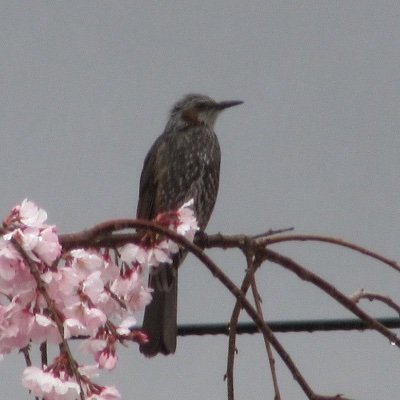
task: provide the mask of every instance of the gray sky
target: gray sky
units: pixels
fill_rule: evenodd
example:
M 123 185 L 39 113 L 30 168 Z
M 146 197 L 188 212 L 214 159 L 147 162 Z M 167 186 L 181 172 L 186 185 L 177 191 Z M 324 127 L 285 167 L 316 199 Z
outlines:
M 214 214 L 207 230 L 211 233 L 257 233 L 273 228 L 295 226 L 297 233 L 315 233 L 345 238 L 373 249 L 393 259 L 400 259 L 399 232 L 400 65 L 399 2 L 347 1 L 206 1 L 198 2 L 59 1 L 1 2 L 0 7 L 0 119 L 2 190 L 0 209 L 3 217 L 11 207 L 27 196 L 48 211 L 50 223 L 56 224 L 61 232 L 80 230 L 109 218 L 134 216 L 141 168 L 146 151 L 164 127 L 170 106 L 185 93 L 196 91 L 207 94 L 218 100 L 241 99 L 246 104 L 224 112 L 216 126 L 223 152 L 220 193 Z M 286 334 L 278 335 L 314 389 L 327 394 L 341 393 L 363 400 L 398 398 L 399 351 L 376 333 L 356 333 Z M 117 384 L 124 398 L 163 399 L 226 399 L 225 370 L 227 346 L 226 337 L 180 338 L 176 355 L 148 360 L 142 357 L 135 346 L 123 350 L 117 372 L 102 375 L 101 382 Z M 317 272 L 348 294 L 362 287 L 367 290 L 385 292 L 399 302 L 399 276 L 386 267 L 343 249 L 307 243 L 274 247 Z M 258 275 L 266 315 L 271 319 L 285 319 L 350 317 L 349 313 L 311 287 L 275 265 L 267 264 Z M 188 258 L 180 273 L 179 316 L 180 322 L 228 322 L 234 299 L 192 258 Z M 260 335 L 239 337 L 236 372 L 237 399 L 273 398 L 273 394 Z M 2 398 L 29 398 L 19 385 L 24 360 L 16 354 L 0 363 Z M 239 283 L 245 267 L 239 254 L 212 250 L 211 255 Z M 290 400 L 305 398 L 280 360 L 276 360 L 283 399 Z M 382 306 L 363 304 L 377 316 L 393 316 Z

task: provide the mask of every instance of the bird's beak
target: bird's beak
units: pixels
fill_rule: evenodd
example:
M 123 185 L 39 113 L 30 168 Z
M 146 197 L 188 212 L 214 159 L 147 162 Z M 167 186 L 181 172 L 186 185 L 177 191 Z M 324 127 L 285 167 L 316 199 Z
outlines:
M 243 101 L 236 100 L 233 100 L 229 101 L 223 101 L 216 104 L 217 109 L 220 110 L 224 110 L 224 109 L 232 107 L 238 105 L 243 104 Z

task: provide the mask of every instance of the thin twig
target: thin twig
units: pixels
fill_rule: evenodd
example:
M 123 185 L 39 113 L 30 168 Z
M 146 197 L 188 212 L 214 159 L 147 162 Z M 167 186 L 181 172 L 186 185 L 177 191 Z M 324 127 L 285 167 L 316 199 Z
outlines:
M 323 242 L 332 244 L 348 248 L 365 255 L 378 260 L 394 269 L 400 273 L 400 267 L 398 263 L 383 256 L 366 248 L 344 240 L 337 238 L 323 236 L 317 235 L 286 235 L 277 237 L 262 239 L 260 242 L 260 244 L 268 245 L 291 241 L 312 241 Z
M 256 308 L 257 311 L 261 318 L 265 321 L 265 319 L 261 305 L 261 297 L 258 290 L 255 278 L 255 273 L 256 271 L 263 261 L 262 259 L 255 258 L 251 247 L 249 247 L 249 250 L 245 252 L 248 269 L 250 271 L 251 281 L 251 287 Z M 274 400 L 279 400 L 281 399 L 279 387 L 277 377 L 275 365 L 275 361 L 271 346 L 266 335 L 263 335 L 265 345 L 268 357 L 271 374 L 274 390 Z
M 294 230 L 294 227 L 290 227 L 288 228 L 274 229 L 276 230 L 271 229 L 263 233 L 258 234 L 251 236 L 251 239 L 256 240 L 254 239 L 259 239 L 269 237 L 280 234 L 292 231 Z
M 216 265 L 202 250 L 202 249 L 178 234 L 150 221 L 134 220 L 118 220 L 97 225 L 91 231 L 85 231 L 82 237 L 88 244 L 88 239 L 93 238 L 97 241 L 102 241 L 105 246 L 108 240 L 104 235 L 113 231 L 132 228 L 147 229 L 160 233 L 168 237 L 194 254 L 229 291 L 234 294 L 248 314 L 267 338 L 278 353 L 293 375 L 295 379 L 306 394 L 309 399 L 335 399 L 343 398 L 339 396 L 329 397 L 316 395 L 305 380 L 288 354 L 272 333 L 270 329 L 259 316 L 257 312 L 251 305 L 240 290 Z M 257 252 L 261 253 L 271 261 L 277 263 L 294 272 L 302 279 L 311 282 L 322 289 L 369 325 L 388 338 L 393 343 L 400 347 L 400 339 L 360 309 L 344 295 L 331 285 L 287 258 L 268 249 L 262 248 L 268 243 L 264 243 L 266 239 L 253 240 L 253 245 L 257 248 Z M 245 241 L 249 238 L 244 235 L 229 236 L 216 235 L 207 238 L 207 242 L 203 240 L 202 246 L 207 247 L 219 247 L 226 248 L 230 247 L 243 248 Z M 64 247 L 79 245 L 79 237 L 75 236 L 65 237 L 61 240 Z M 383 258 L 376 257 L 375 253 L 367 251 L 360 251 L 378 259 L 398 269 L 397 264 Z M 360 252 L 357 247 L 346 246 Z
M 400 315 L 400 305 L 396 303 L 390 298 L 387 296 L 382 295 L 377 293 L 373 293 L 364 291 L 364 289 L 361 289 L 349 296 L 350 299 L 357 303 L 362 299 L 366 299 L 370 301 L 374 301 L 375 300 L 383 303 L 394 310 L 395 311 Z
M 32 364 L 29 352 L 29 345 L 27 345 L 19 350 L 19 352 L 23 354 L 25 361 L 26 366 L 31 366 Z
M 239 299 L 237 299 L 231 315 L 231 318 L 229 324 L 228 354 L 227 361 L 227 371 L 225 377 L 227 381 L 228 400 L 234 400 L 234 378 L 233 376 L 235 355 L 237 351 L 236 345 L 236 341 L 238 321 L 242 305 Z M 244 278 L 240 289 L 245 297 L 247 292 L 250 286 L 251 276 L 251 272 L 252 271 L 248 270 Z
M 47 342 L 42 342 L 40 345 L 41 363 L 42 367 L 47 366 L 48 364 L 47 344 Z
M 241 303 L 237 300 L 234 307 L 229 324 L 228 352 L 227 363 L 227 368 L 225 378 L 227 382 L 227 386 L 228 400 L 234 400 L 234 377 L 233 373 L 234 369 L 234 363 L 235 355 L 237 351 L 236 344 L 236 329 L 241 308 Z
M 289 258 L 269 249 L 265 248 L 263 250 L 265 256 L 271 261 L 280 265 L 296 274 L 301 279 L 311 283 L 318 287 L 354 314 L 356 315 L 371 327 L 389 339 L 390 342 L 400 348 L 400 338 L 375 319 L 370 316 L 360 308 L 354 302 L 328 282 L 312 272 L 304 268 Z
M 241 291 L 230 279 L 203 251 L 203 250 L 185 238 L 171 231 L 171 234 L 166 235 L 184 247 L 199 259 L 220 282 L 240 301 L 242 306 L 257 325 L 260 330 L 268 339 L 290 371 L 295 379 L 309 399 L 314 400 L 330 400 L 337 399 L 348 400 L 343 397 L 336 396 L 320 396 L 314 393 L 289 355 L 273 334 L 271 330 L 260 317 L 255 309 L 249 302 Z M 162 233 L 167 233 L 168 229 L 157 229 Z
M 142 236 L 136 233 L 128 234 L 116 234 L 115 232 L 128 229 L 148 229 L 168 235 L 166 228 L 160 231 L 160 225 L 152 221 L 136 219 L 117 219 L 98 224 L 91 228 L 77 233 L 63 234 L 59 235 L 59 241 L 65 250 L 81 247 L 110 247 L 114 248 L 129 242 L 138 242 Z M 270 230 L 264 233 L 256 235 L 249 238 L 255 241 L 254 246 L 259 247 L 263 247 L 267 245 L 290 241 L 315 241 L 329 243 L 348 248 L 378 260 L 400 272 L 400 267 L 396 261 L 387 258 L 377 253 L 355 244 L 341 239 L 317 235 L 284 235 L 276 237 L 270 237 L 278 233 L 285 232 L 292 229 L 292 228 L 277 230 Z M 226 249 L 229 248 L 242 248 L 249 236 L 243 235 L 224 235 L 220 234 L 208 235 L 201 231 L 201 234 L 196 235 L 194 243 L 202 248 L 218 247 Z

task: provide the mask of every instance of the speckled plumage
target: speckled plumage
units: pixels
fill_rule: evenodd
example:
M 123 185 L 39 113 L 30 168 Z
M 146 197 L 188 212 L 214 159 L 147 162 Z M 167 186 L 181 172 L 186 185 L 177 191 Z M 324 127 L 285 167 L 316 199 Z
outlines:
M 214 124 L 219 113 L 224 109 L 242 103 L 238 101 L 216 102 L 207 96 L 195 94 L 189 94 L 175 104 L 171 111 L 170 118 L 162 135 L 157 138 L 146 156 L 141 176 L 137 218 L 153 219 L 158 213 L 179 208 L 183 203 L 194 198 L 193 208 L 200 228 L 204 229 L 209 221 L 218 193 L 221 154 L 217 137 L 214 131 Z M 182 252 L 174 257 L 173 266 L 160 266 L 150 272 L 149 285 L 154 289 L 152 302 L 146 308 L 143 325 L 143 329 L 149 337 L 149 342 L 141 346 L 140 351 L 149 357 L 158 353 L 169 354 L 175 352 L 176 344 L 177 278 L 177 268 L 184 258 L 186 253 Z

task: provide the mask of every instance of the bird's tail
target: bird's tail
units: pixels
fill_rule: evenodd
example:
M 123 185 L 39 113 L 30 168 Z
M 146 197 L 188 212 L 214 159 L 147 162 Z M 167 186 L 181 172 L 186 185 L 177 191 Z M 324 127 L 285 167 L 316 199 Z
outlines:
M 149 285 L 153 290 L 151 303 L 147 306 L 145 311 L 142 329 L 147 335 L 149 340 L 148 342 L 140 346 L 140 351 L 149 358 L 160 353 L 167 355 L 175 352 L 176 347 L 177 325 L 177 295 L 178 273 L 178 268 L 176 268 L 176 259 L 172 265 L 160 265 L 149 275 Z

